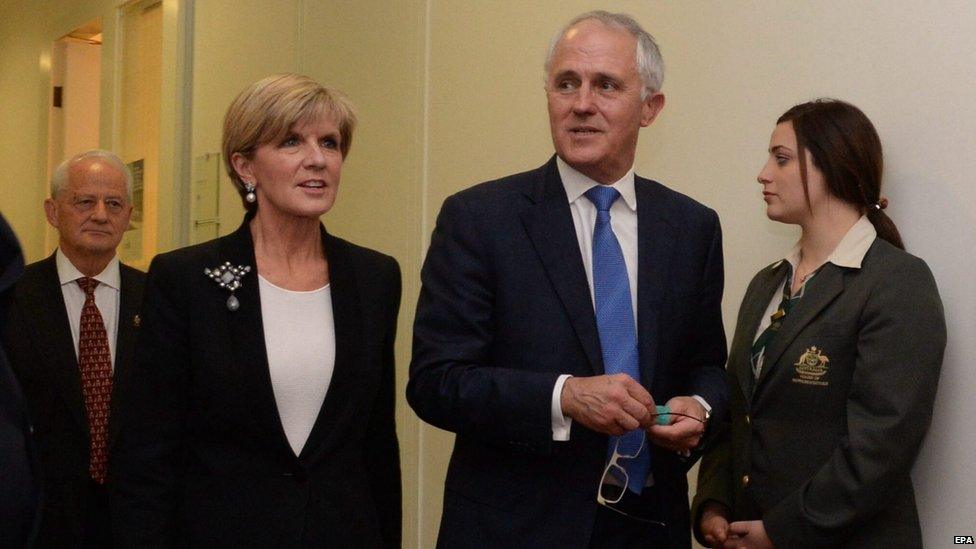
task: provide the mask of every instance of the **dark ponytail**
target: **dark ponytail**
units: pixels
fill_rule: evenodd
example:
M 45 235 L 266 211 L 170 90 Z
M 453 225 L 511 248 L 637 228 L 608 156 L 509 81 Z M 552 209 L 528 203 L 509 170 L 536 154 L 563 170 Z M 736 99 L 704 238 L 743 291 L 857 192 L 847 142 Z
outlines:
M 805 149 L 810 152 L 814 164 L 822 173 L 827 187 L 831 194 L 842 200 L 858 206 L 874 226 L 879 237 L 902 249 L 904 244 L 894 223 L 883 211 L 888 201 L 880 196 L 883 167 L 882 145 L 873 125 L 860 109 L 848 103 L 833 99 L 817 99 L 791 108 L 778 119 L 776 123 L 791 122 L 796 133 L 803 186 L 808 198 Z
M 867 214 L 868 218 L 874 226 L 879 237 L 904 250 L 905 248 L 899 232 L 893 221 L 884 211 L 887 206 L 887 199 L 881 197 L 878 203 L 867 208 Z

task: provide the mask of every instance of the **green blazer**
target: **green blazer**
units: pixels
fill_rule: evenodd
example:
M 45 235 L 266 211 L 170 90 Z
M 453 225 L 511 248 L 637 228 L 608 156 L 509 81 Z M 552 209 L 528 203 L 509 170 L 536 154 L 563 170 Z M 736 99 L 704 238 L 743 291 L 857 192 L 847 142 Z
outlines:
M 921 547 L 922 542 L 910 472 L 930 422 L 946 340 L 943 307 L 932 275 L 925 262 L 877 238 L 858 269 L 826 264 L 807 285 L 805 293 L 782 323 L 781 331 L 767 349 L 762 375 L 754 382 L 750 362 L 750 350 L 762 316 L 775 293 L 780 292 L 789 268 L 784 260 L 761 270 L 750 283 L 739 312 L 727 369 L 731 400 L 722 435 L 703 458 L 693 508 L 695 536 L 703 542 L 698 526 L 702 503 L 712 499 L 731 508 L 734 520 L 763 520 L 766 531 L 777 548 L 898 548 Z

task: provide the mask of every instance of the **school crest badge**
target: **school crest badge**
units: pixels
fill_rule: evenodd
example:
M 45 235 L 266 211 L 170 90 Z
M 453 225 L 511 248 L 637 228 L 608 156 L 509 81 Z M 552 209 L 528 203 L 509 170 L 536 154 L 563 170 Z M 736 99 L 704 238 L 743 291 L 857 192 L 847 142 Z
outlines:
M 830 383 L 822 378 L 828 373 L 828 364 L 830 360 L 823 352 L 823 350 L 815 346 L 810 346 L 799 358 L 795 365 L 795 377 L 791 380 L 795 383 L 811 385 L 826 386 Z

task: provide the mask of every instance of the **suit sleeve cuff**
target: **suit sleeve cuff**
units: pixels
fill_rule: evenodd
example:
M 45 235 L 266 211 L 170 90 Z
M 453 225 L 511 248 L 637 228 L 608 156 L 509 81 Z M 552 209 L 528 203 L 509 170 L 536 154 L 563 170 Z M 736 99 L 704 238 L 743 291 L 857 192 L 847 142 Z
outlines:
M 572 375 L 564 374 L 558 377 L 554 385 L 551 401 L 551 419 L 552 441 L 566 441 L 570 440 L 570 434 L 572 423 L 572 419 L 563 415 L 561 407 L 561 394 L 564 383 Z

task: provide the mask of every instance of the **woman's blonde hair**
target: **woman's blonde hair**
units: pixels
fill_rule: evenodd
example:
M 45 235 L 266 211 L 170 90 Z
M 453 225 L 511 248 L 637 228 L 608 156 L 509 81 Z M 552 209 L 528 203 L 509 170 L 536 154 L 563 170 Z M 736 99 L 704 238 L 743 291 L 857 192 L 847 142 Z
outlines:
M 259 146 L 285 137 L 297 123 L 314 119 L 327 114 L 338 127 L 341 141 L 339 146 L 343 159 L 348 155 L 357 118 L 355 107 L 340 91 L 322 85 L 308 77 L 295 74 L 279 74 L 266 77 L 250 85 L 237 96 L 228 109 L 224 120 L 222 148 L 226 170 L 242 198 L 245 208 L 251 210 L 257 205 L 243 200 L 245 193 L 243 182 L 233 166 L 232 157 L 237 152 L 251 159 Z

